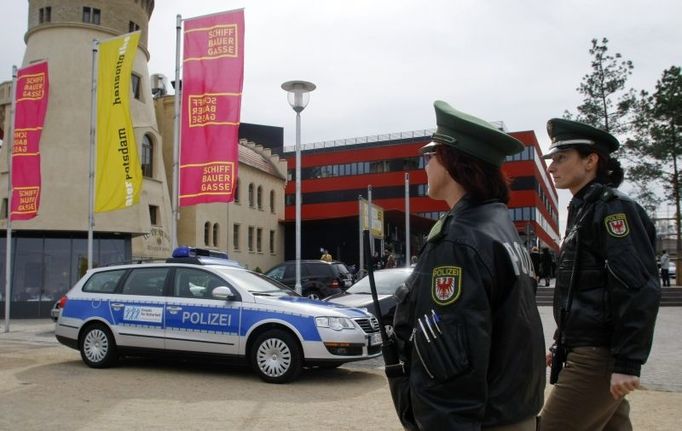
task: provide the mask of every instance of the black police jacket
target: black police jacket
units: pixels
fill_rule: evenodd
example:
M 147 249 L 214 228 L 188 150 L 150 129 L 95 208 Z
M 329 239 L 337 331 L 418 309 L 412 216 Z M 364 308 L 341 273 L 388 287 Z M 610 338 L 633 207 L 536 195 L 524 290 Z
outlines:
M 639 376 L 641 366 L 646 360 L 650 351 L 656 317 L 660 301 L 660 287 L 655 256 L 655 228 L 641 206 L 618 191 L 598 183 L 591 183 L 574 196 L 569 207 L 569 221 L 559 257 L 554 302 L 554 315 L 558 326 L 562 328 L 562 344 L 569 348 L 583 346 L 608 346 L 615 360 L 614 372 Z M 562 307 L 566 314 L 565 322 L 561 323 Z
M 459 201 L 449 213 L 435 224 L 423 249 L 412 275 L 397 293 L 399 300 L 394 320 L 394 327 L 401 355 L 408 372 L 402 394 L 391 384 L 392 395 L 403 424 L 407 429 L 439 430 L 477 430 L 482 427 L 515 423 L 535 416 L 542 407 L 545 382 L 544 340 L 541 322 L 535 300 L 536 285 L 529 253 L 522 245 L 504 204 L 497 202 L 473 203 L 465 198 Z

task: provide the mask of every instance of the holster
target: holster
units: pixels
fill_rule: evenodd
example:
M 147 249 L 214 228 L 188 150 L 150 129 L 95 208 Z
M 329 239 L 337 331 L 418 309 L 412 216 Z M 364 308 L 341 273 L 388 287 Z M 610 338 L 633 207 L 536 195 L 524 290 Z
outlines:
M 567 357 L 567 350 L 564 346 L 560 345 L 554 345 L 550 350 L 552 354 L 552 358 L 549 384 L 555 384 L 558 380 L 559 375 L 565 364 Z

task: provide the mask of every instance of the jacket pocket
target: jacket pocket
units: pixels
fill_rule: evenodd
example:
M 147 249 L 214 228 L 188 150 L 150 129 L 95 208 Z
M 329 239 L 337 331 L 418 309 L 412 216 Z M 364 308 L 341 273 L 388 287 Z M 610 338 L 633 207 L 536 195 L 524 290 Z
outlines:
M 451 323 L 447 324 L 433 320 L 426 315 L 418 319 L 412 334 L 412 340 L 416 355 L 430 378 L 439 381 L 447 381 L 470 370 L 468 346 L 464 325 Z

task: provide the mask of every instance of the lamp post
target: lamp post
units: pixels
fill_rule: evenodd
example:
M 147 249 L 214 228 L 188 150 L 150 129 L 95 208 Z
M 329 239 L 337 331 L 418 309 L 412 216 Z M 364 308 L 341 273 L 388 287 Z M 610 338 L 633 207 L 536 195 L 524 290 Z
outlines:
M 295 225 L 296 257 L 296 263 L 295 268 L 296 276 L 295 289 L 297 293 L 302 294 L 301 275 L 300 265 L 301 257 L 301 152 L 300 113 L 307 105 L 309 101 L 309 93 L 317 88 L 313 83 L 305 81 L 287 81 L 281 85 L 281 88 L 287 92 L 287 98 L 290 105 L 296 113 L 296 144 L 295 148 L 296 170 L 295 174 L 296 178 Z

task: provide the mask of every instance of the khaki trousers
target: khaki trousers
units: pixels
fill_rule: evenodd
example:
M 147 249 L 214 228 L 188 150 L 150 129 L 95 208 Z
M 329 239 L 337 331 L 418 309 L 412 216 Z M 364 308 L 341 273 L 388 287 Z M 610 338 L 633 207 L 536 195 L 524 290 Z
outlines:
M 613 368 L 613 359 L 608 349 L 603 347 L 580 347 L 572 349 L 568 354 L 567 362 L 546 402 L 541 415 L 540 431 L 631 431 L 632 427 L 629 417 L 629 402 L 624 398 L 614 400 L 610 393 L 610 380 Z

